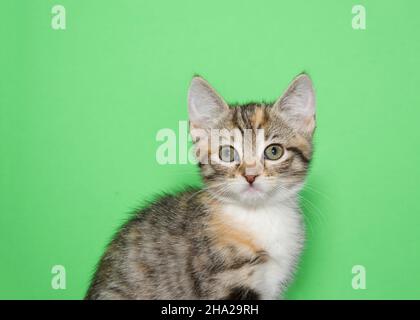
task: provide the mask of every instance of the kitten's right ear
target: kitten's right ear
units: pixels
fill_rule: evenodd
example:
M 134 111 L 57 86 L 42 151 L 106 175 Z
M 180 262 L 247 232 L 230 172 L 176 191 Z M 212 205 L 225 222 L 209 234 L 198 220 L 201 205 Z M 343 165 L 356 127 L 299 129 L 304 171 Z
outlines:
M 211 86 L 207 81 L 200 77 L 197 76 L 192 79 L 189 89 L 188 96 L 188 106 L 190 123 L 193 128 L 199 128 L 206 129 L 213 128 L 216 123 L 227 114 L 229 108 L 225 101 L 221 97 Z

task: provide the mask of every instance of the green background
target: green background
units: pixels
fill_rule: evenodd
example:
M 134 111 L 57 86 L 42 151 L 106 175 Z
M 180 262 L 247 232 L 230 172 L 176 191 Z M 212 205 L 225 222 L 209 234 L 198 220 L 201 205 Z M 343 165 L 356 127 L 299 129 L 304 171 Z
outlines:
M 307 246 L 295 280 L 287 294 L 288 299 L 409 299 L 420 298 L 420 233 L 419 168 L 420 65 L 419 61 L 420 1 L 346 1 L 329 0 L 307 1 L 155 1 L 126 0 L 110 1 L 32 1 L 2 0 L 0 7 L 0 298 L 79 299 L 83 297 L 95 264 L 111 236 L 135 207 L 158 192 L 200 182 L 194 165 L 159 165 L 154 157 L 157 149 L 156 133 L 163 128 L 178 129 L 178 121 L 187 119 L 186 93 L 192 75 L 199 72 L 229 101 L 270 100 L 277 98 L 296 74 L 306 70 L 313 79 L 317 93 L 317 114 L 316 153 L 307 186 L 302 194 L 308 233 Z M 54 4 L 64 5 L 67 11 L 67 30 L 51 29 L 51 9 Z M 367 30 L 352 30 L 352 6 L 361 2 L 367 9 Z M 51 267 L 58 264 L 65 266 L 67 274 L 67 290 L 51 289 Z M 352 266 L 361 264 L 366 268 L 367 289 L 352 289 Z

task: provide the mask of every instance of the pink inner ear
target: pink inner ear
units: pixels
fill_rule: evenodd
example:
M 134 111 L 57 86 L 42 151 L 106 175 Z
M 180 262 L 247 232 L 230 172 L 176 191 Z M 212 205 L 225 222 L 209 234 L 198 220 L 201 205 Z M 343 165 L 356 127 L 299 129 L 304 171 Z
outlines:
M 296 78 L 282 96 L 275 104 L 273 107 L 287 123 L 289 125 L 299 131 L 306 133 L 312 134 L 315 127 L 315 95 L 310 78 L 306 75 L 301 75 Z
M 305 119 L 305 124 L 303 129 L 307 128 L 306 129 L 306 131 L 311 134 L 312 134 L 315 128 L 315 118 L 316 117 L 312 116 Z

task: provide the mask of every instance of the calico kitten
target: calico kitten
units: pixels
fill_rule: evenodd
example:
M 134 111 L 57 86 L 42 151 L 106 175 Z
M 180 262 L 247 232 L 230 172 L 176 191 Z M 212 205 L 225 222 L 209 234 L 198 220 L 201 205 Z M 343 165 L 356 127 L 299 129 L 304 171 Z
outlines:
M 304 229 L 298 203 L 298 194 L 304 183 L 312 153 L 312 138 L 315 126 L 315 96 L 310 78 L 304 73 L 295 79 L 283 95 L 275 103 L 229 106 L 203 78 L 194 77 L 189 90 L 188 102 L 191 133 L 197 149 L 197 155 L 205 187 L 201 190 L 191 189 L 176 195 L 165 196 L 138 212 L 129 222 L 124 225 L 108 247 L 99 264 L 87 294 L 86 299 L 273 299 L 280 298 L 293 273 L 304 242 Z M 214 131 L 220 134 L 216 140 L 211 138 Z

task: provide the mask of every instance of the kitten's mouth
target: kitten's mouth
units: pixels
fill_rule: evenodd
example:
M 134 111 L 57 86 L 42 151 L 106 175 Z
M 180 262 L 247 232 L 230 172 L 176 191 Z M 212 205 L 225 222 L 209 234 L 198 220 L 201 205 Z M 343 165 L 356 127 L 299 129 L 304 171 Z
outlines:
M 252 185 L 248 185 L 245 189 L 244 192 L 249 194 L 253 194 L 257 195 L 261 193 L 261 190 L 256 187 Z

